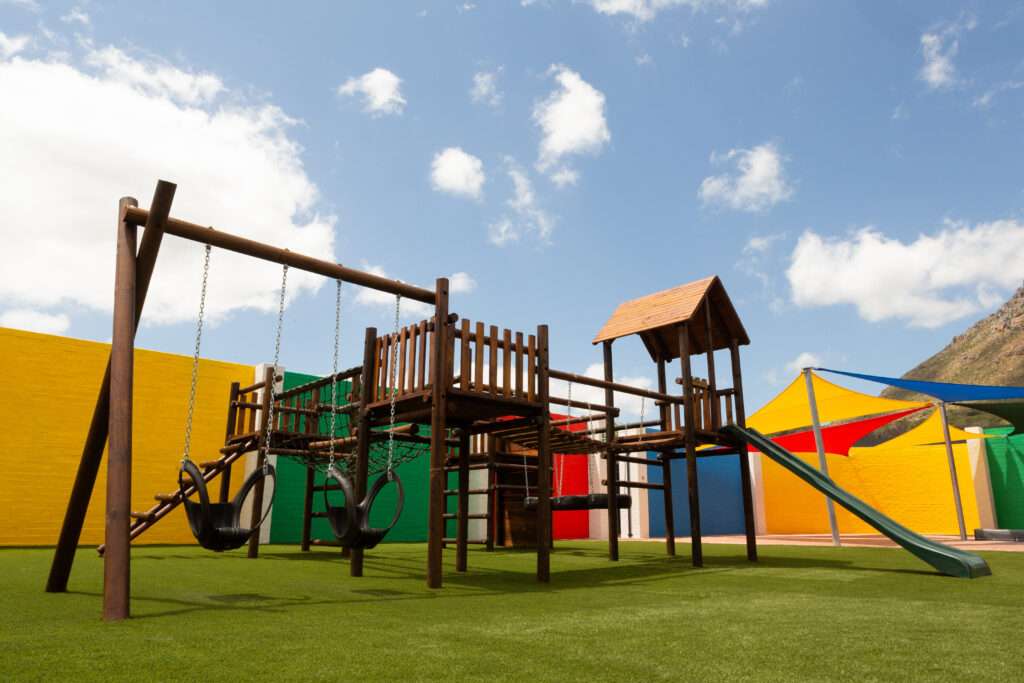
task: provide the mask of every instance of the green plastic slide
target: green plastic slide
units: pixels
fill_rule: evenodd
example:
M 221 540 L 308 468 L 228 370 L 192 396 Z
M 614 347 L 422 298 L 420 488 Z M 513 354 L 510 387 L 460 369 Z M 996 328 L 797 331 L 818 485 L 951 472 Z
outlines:
M 830 498 L 914 555 L 945 575 L 963 578 L 973 578 L 990 575 L 991 571 L 984 558 L 931 540 L 908 529 L 838 486 L 831 479 L 755 430 L 731 425 L 721 430 L 733 439 L 749 444 Z

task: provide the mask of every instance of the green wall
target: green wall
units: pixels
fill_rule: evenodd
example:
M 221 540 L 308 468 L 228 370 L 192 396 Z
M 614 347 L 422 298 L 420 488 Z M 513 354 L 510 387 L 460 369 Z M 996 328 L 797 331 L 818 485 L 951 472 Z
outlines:
M 997 523 L 1000 528 L 1024 529 L 1024 434 L 1005 438 L 993 438 L 985 440 Z M 986 429 L 984 433 L 1004 436 L 1010 432 L 1011 427 Z
M 303 509 L 305 492 L 306 466 L 295 458 L 277 457 L 278 488 L 272 514 L 270 543 L 297 544 L 301 542 Z M 429 450 L 424 446 L 422 456 L 404 464 L 397 470 L 405 487 L 405 506 L 399 522 L 386 538 L 386 542 L 404 541 L 409 542 L 425 541 L 427 536 L 427 504 L 429 464 Z M 371 514 L 371 523 L 385 525 L 393 514 L 396 495 L 394 486 L 388 486 L 380 495 Z M 283 383 L 285 390 L 316 380 L 318 376 L 286 371 Z M 334 540 L 328 521 L 315 517 L 312 521 L 312 538 Z M 348 416 L 339 416 L 338 435 L 348 435 Z M 314 511 L 323 511 L 323 492 L 318 490 L 314 498 Z M 350 383 L 339 383 L 342 404 L 350 389 Z M 316 485 L 323 485 L 324 474 L 317 472 L 315 477 Z

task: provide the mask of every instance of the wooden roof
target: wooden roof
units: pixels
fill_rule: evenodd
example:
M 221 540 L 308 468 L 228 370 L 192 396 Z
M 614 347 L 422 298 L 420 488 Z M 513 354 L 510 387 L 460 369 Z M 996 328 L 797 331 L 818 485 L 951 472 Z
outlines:
M 621 303 L 594 338 L 594 344 L 635 334 L 640 336 L 653 359 L 669 361 L 679 357 L 677 326 L 682 323 L 688 323 L 690 334 L 690 354 L 704 353 L 708 347 L 706 307 L 710 307 L 711 329 L 711 347 L 716 350 L 730 347 L 731 339 L 736 339 L 739 345 L 748 345 L 750 340 L 719 278 L 713 276 Z

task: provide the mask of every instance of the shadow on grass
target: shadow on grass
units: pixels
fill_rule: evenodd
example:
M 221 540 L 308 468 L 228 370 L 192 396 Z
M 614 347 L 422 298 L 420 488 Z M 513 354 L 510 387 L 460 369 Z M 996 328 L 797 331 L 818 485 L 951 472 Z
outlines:
M 852 570 L 889 575 L 903 575 L 944 577 L 932 571 L 864 566 L 850 560 L 816 557 L 763 556 L 760 562 L 750 563 L 744 555 L 708 557 L 704 568 L 693 568 L 688 554 L 671 557 L 649 552 L 627 551 L 619 562 L 609 562 L 603 549 L 564 548 L 553 551 L 552 583 L 538 583 L 533 576 L 533 551 L 497 549 L 491 553 L 476 549 L 470 553 L 470 570 L 459 574 L 446 562 L 444 580 L 447 590 L 432 591 L 425 588 L 424 548 L 419 545 L 405 547 L 390 545 L 385 555 L 368 552 L 364 560 L 367 578 L 349 578 L 346 560 L 337 552 L 264 549 L 259 559 L 272 562 L 338 563 L 340 588 L 349 588 L 343 596 L 283 597 L 254 593 L 207 595 L 195 600 L 148 595 L 138 592 L 132 598 L 142 604 L 161 605 L 167 608 L 138 614 L 137 619 L 153 619 L 207 611 L 231 611 L 276 614 L 302 608 L 333 606 L 343 609 L 347 606 L 387 602 L 438 600 L 461 600 L 520 594 L 543 594 L 557 592 L 660 584 L 685 579 L 699 582 L 705 578 L 734 573 L 738 576 L 763 569 L 822 570 Z M 244 552 L 200 555 L 180 553 L 169 555 L 139 556 L 139 560 L 241 561 L 249 559 Z M 359 582 L 377 580 L 400 581 L 400 588 L 360 587 Z M 603 565 L 572 567 L 573 560 L 604 560 Z M 795 577 L 794 589 L 801 584 L 799 575 Z

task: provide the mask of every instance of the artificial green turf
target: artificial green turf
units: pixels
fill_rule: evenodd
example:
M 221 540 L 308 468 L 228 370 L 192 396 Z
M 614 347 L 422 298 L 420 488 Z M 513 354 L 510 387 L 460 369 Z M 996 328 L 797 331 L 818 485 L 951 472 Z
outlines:
M 705 545 L 706 568 L 691 569 L 685 544 L 676 558 L 666 558 L 660 543 L 622 542 L 622 561 L 608 563 L 601 542 L 560 543 L 552 558 L 552 584 L 536 584 L 532 553 L 470 551 L 470 574 L 456 575 L 446 554 L 446 588 L 432 592 L 424 586 L 425 545 L 388 544 L 369 553 L 364 578 L 352 580 L 336 551 L 321 548 L 305 554 L 291 547 L 265 546 L 258 561 L 247 560 L 242 551 L 219 555 L 188 547 L 140 547 L 133 549 L 133 619 L 108 625 L 99 621 L 102 563 L 91 550 L 79 552 L 68 595 L 43 593 L 50 550 L 0 549 L 0 679 L 277 680 L 285 679 L 360 680 L 777 680 L 1021 680 L 1024 611 L 1024 554 L 987 553 L 994 576 L 971 580 L 941 577 L 902 550 L 763 547 L 759 564 L 746 563 L 740 546 Z

